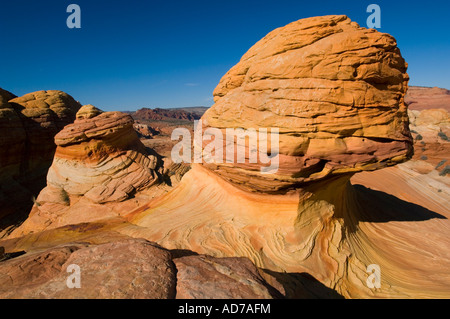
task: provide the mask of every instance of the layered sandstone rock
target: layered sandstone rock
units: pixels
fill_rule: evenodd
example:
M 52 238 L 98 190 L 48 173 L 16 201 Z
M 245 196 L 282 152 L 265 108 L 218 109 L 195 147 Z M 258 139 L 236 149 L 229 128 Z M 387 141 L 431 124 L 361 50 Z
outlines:
M 6 91 L 0 90 L 0 147 L 2 151 L 0 155 L 0 178 L 1 182 L 0 191 L 0 218 L 12 214 L 21 215 L 28 212 L 32 204 L 32 198 L 45 184 L 45 175 L 52 161 L 56 147 L 54 137 L 63 127 L 75 121 L 75 115 L 81 105 L 68 95 L 60 91 L 41 91 L 18 97 Z
M 144 124 L 136 123 L 134 125 L 134 129 L 135 129 L 139 136 L 139 137 L 147 139 L 152 139 L 154 136 L 159 134 L 159 131 L 155 129 L 154 129 L 148 125 Z
M 126 240 L 106 244 L 90 246 L 79 244 L 68 244 L 41 252 L 32 253 L 0 264 L 0 295 L 2 299 L 8 298 L 19 299 L 103 299 L 124 299 L 128 298 L 139 299 L 166 299 L 175 297 L 176 273 L 170 252 L 152 243 L 142 240 Z M 69 289 L 67 283 L 74 271 L 69 265 L 79 266 L 80 274 L 79 289 Z M 71 283 L 76 283 L 75 279 L 71 279 Z
M 53 163 L 48 172 L 47 185 L 41 192 L 38 197 L 28 220 L 13 234 L 24 234 L 31 231 L 41 230 L 48 227 L 56 227 L 74 223 L 78 223 L 122 214 L 122 210 L 131 210 L 140 203 L 136 197 L 134 202 L 121 203 L 133 197 L 138 193 L 162 182 L 163 167 L 157 156 L 149 154 L 133 129 L 133 119 L 129 115 L 118 112 L 110 112 L 104 113 L 92 106 L 88 105 L 81 108 L 74 123 L 65 127 L 62 131 L 55 136 L 55 142 L 57 146 Z
M 176 189 L 128 216 L 130 222 L 144 228 L 123 230 L 126 234 L 143 236 L 168 248 L 187 249 L 203 254 L 223 257 L 246 256 L 258 266 L 284 278 L 287 283 L 285 289 L 296 297 L 295 287 L 300 287 L 298 274 L 306 273 L 345 297 L 440 297 L 450 295 L 447 286 L 450 279 L 445 273 L 448 266 L 447 237 L 449 212 L 440 204 L 441 215 L 386 194 L 351 185 L 350 179 L 354 173 L 379 169 L 406 161 L 412 156 L 412 140 L 404 97 L 407 87 L 406 65 L 392 36 L 359 27 L 344 16 L 331 16 L 301 20 L 274 31 L 259 42 L 224 77 L 215 91 L 216 104 L 203 116 L 204 131 L 215 126 L 223 131 L 228 128 L 280 128 L 280 169 L 276 174 L 264 175 L 260 173 L 261 164 L 194 164 L 192 170 L 185 175 Z M 373 289 L 367 284 L 367 267 L 374 264 L 381 267 L 381 288 Z M 414 233 L 433 231 L 432 239 L 420 240 Z M 429 278 L 429 262 L 438 277 Z
M 280 295 L 276 290 L 268 285 L 266 281 L 262 278 L 254 264 L 245 258 L 215 258 L 208 256 L 190 256 L 179 258 L 174 260 L 177 270 L 177 299 L 207 299 L 211 298 L 218 299 L 271 299 L 275 296 Z
M 192 299 L 202 298 L 207 299 L 224 297 L 231 298 L 273 298 L 282 296 L 260 276 L 257 269 L 249 260 L 242 258 L 224 259 L 201 256 L 174 258 L 171 252 L 154 243 L 141 239 L 124 238 L 110 243 L 91 244 L 87 243 L 67 243 L 48 249 L 33 251 L 19 257 L 2 262 L 0 260 L 0 298 L 5 299 L 148 299 L 171 299 L 175 298 Z M 80 277 L 78 281 L 71 275 L 75 274 L 71 265 L 77 265 Z M 79 285 L 77 289 L 70 289 L 66 283 Z
M 217 174 L 238 185 L 249 189 L 273 192 L 296 187 L 301 184 L 340 174 L 379 169 L 405 161 L 412 156 L 412 141 L 408 128 L 408 117 L 404 99 L 409 78 L 406 72 L 407 65 L 401 55 L 393 36 L 360 27 L 345 16 L 328 16 L 300 20 L 273 31 L 253 46 L 231 70 L 223 77 L 214 93 L 216 103 L 202 118 L 206 129 L 210 126 L 224 130 L 228 128 L 261 129 L 279 128 L 280 154 L 279 159 L 280 167 L 277 173 L 271 176 L 262 176 L 258 174 L 261 164 L 236 165 L 232 164 L 219 164 L 210 166 Z
M 450 149 L 450 115 L 446 109 L 426 109 L 421 111 L 415 110 L 409 111 L 411 125 L 410 125 L 412 134 L 414 138 L 414 144 L 415 152 L 414 159 L 424 161 L 431 164 L 431 170 L 436 169 L 444 176 L 448 174 L 450 165 L 449 159 Z
M 196 120 L 200 118 L 197 114 L 193 113 L 180 109 L 162 109 L 158 108 L 154 109 L 143 108 L 135 112 L 133 115 L 136 119 L 151 120 L 155 121 L 166 120 L 186 120 L 190 121 L 192 120 Z
M 421 184 L 430 182 L 429 176 L 422 178 L 416 171 L 404 169 L 407 175 L 391 173 L 394 168 L 369 172 L 405 161 L 412 156 L 412 143 L 404 97 L 407 87 L 406 65 L 392 36 L 361 28 L 344 16 L 328 16 L 301 20 L 274 31 L 257 43 L 223 79 L 215 91 L 216 103 L 203 117 L 204 131 L 208 128 L 280 128 L 280 171 L 267 175 L 260 172 L 261 164 L 237 163 L 194 164 L 175 188 L 166 194 L 136 205 L 108 202 L 108 198 L 122 199 L 113 192 L 115 183 L 90 197 L 84 185 L 96 181 L 94 188 L 104 185 L 102 163 L 114 160 L 118 144 L 127 145 L 126 130 L 106 123 L 129 127 L 125 115 L 112 113 L 79 120 L 56 137 L 58 145 L 53 169 L 49 172 L 49 185 L 39 198 L 31 216 L 21 230 L 0 244 L 11 252 L 76 240 L 80 242 L 91 241 L 88 237 L 94 233 L 103 241 L 116 241 L 118 236 L 144 238 L 173 251 L 202 254 L 177 259 L 177 295 L 189 297 L 210 298 L 216 295 L 236 297 L 242 296 L 220 284 L 238 284 L 243 295 L 266 296 L 270 291 L 251 266 L 234 264 L 217 258 L 246 257 L 259 268 L 259 274 L 269 282 L 279 278 L 285 295 L 291 297 L 332 297 L 365 298 L 448 297 L 450 282 L 448 273 L 450 213 L 438 189 L 443 183 L 420 195 Z M 395 197 L 383 192 L 351 184 L 352 175 L 362 171 L 370 181 L 371 173 L 388 180 L 400 191 L 411 194 Z M 381 288 L 368 286 L 369 265 L 379 265 L 381 270 Z M 423 198 L 427 193 L 435 203 L 424 208 L 409 201 L 411 197 Z M 120 180 L 127 180 L 128 170 L 121 170 Z M 121 218 L 111 219 L 113 207 Z M 95 163 L 96 167 L 89 171 L 88 163 Z M 247 273 L 238 280 L 233 275 Z M 220 278 L 216 283 L 205 279 Z M 249 282 L 252 288 L 240 285 Z

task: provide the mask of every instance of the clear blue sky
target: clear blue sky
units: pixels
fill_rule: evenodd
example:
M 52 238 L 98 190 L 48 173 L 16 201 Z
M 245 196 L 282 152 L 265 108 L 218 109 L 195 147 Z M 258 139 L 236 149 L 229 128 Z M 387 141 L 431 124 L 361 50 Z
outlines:
M 321 15 L 345 14 L 362 26 L 366 26 L 367 6 L 372 3 L 380 4 L 382 11 L 382 32 L 389 33 L 396 37 L 399 46 L 410 67 L 411 85 L 434 86 L 450 88 L 450 5 L 448 0 L 434 1 L 364 1 L 258 0 L 199 1 L 195 0 L 178 1 L 128 0 L 20 0 L 10 1 L 2 0 L 0 7 L 0 86 L 18 95 L 44 89 L 53 89 L 65 91 L 84 104 L 92 104 L 105 110 L 135 110 L 142 107 L 212 106 L 212 92 L 222 76 L 232 67 L 251 46 L 272 30 L 302 18 Z M 66 25 L 66 8 L 71 2 L 80 5 L 82 29 L 69 29 Z

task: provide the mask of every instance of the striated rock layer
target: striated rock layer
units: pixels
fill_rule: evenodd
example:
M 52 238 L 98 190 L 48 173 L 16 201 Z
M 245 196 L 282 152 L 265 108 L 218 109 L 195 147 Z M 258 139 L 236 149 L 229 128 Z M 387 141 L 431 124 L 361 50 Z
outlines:
M 48 228 L 83 222 L 120 214 L 122 210 L 132 210 L 139 202 L 139 198 L 131 203 L 125 201 L 133 197 L 139 192 L 161 183 L 161 174 L 163 169 L 157 156 L 149 154 L 133 129 L 133 120 L 130 115 L 118 112 L 110 112 L 104 113 L 90 105 L 82 107 L 76 115 L 76 121 L 72 124 L 67 126 L 55 136 L 55 142 L 57 146 L 53 163 L 48 171 L 47 180 L 47 185 L 39 195 L 28 219 L 13 235 L 23 234 Z
M 234 299 L 247 298 L 271 299 L 282 296 L 262 278 L 253 264 L 245 258 L 215 258 L 204 256 L 194 256 L 175 258 L 172 253 L 156 244 L 142 239 L 116 238 L 115 242 L 94 244 L 84 243 L 68 243 L 42 251 L 37 251 L 0 263 L 0 298 L 5 299 L 162 299 L 182 298 L 187 299 L 203 298 L 207 299 L 225 297 Z M 69 267 L 73 265 L 79 266 L 79 282 L 73 277 L 75 271 Z M 80 285 L 75 289 L 69 289 L 67 283 Z
M 444 109 L 450 113 L 450 91 L 446 89 L 435 87 L 410 87 L 406 96 L 405 101 L 407 103 L 410 110 L 416 110 L 420 111 L 428 109 Z
M 27 94 L 21 97 L 17 97 L 11 93 L 0 89 L 0 146 L 2 150 L 0 154 L 0 179 L 1 183 L 0 190 L 0 218 L 9 215 L 22 215 L 28 212 L 33 203 L 32 198 L 45 184 L 45 175 L 52 161 L 56 147 L 53 137 L 68 124 L 72 123 L 75 119 L 75 115 L 81 105 L 70 96 L 60 91 L 43 91 Z M 13 219 L 19 216 L 12 216 Z
M 404 99 L 409 78 L 406 72 L 407 66 L 392 36 L 360 27 L 345 16 L 328 16 L 300 20 L 273 31 L 253 46 L 242 58 L 222 79 L 214 92 L 215 104 L 202 118 L 204 127 L 257 129 L 262 128 L 279 128 L 280 154 L 280 168 L 276 174 L 265 176 L 258 174 L 261 164 L 249 164 L 243 165 L 223 164 L 211 165 L 211 169 L 224 178 L 246 189 L 273 192 L 293 188 L 305 183 L 336 175 L 383 168 L 403 162 L 412 156 L 412 140 L 408 128 L 408 116 Z
M 388 167 L 408 160 L 412 155 L 412 142 L 404 97 L 407 87 L 406 65 L 392 36 L 359 27 L 344 16 L 327 16 L 301 20 L 272 32 L 253 47 L 224 77 L 215 91 L 216 104 L 202 118 L 205 132 L 207 128 L 280 128 L 280 171 L 266 175 L 260 172 L 261 164 L 212 163 L 194 164 L 174 189 L 162 196 L 152 186 L 149 190 L 155 198 L 133 204 L 121 204 L 130 171 L 114 164 L 111 170 L 104 170 L 102 163 L 114 162 L 119 150 L 137 152 L 140 147 L 129 138 L 127 117 L 119 113 L 107 113 L 79 120 L 56 136 L 57 149 L 47 188 L 41 193 L 30 217 L 20 230 L 1 243 L 7 254 L 23 250 L 30 251 L 50 245 L 91 240 L 88 235 L 94 233 L 103 241 L 115 241 L 121 236 L 146 239 L 178 253 L 201 254 L 201 256 L 186 256 L 174 261 L 177 271 L 177 297 L 207 298 L 214 290 L 217 296 L 238 298 L 237 290 L 222 288 L 227 285 L 238 285 L 241 296 L 264 297 L 274 296 L 262 277 L 282 294 L 291 298 L 309 296 L 359 298 L 408 298 L 450 297 L 449 211 L 446 202 L 444 177 L 427 192 L 421 184 L 434 183 L 430 176 L 421 176 L 412 169 Z M 351 178 L 358 172 L 362 181 L 380 177 L 406 194 L 397 197 L 359 185 L 352 185 Z M 381 288 L 372 288 L 367 283 L 369 265 L 379 265 L 381 272 Z M 259 268 L 259 275 L 249 263 L 234 264 L 233 260 L 216 260 L 223 258 L 246 257 Z M 426 208 L 410 202 L 411 197 L 424 198 L 425 194 L 434 201 Z M 231 274 L 245 275 L 247 286 Z M 112 179 L 102 180 L 105 171 Z M 208 278 L 219 279 L 212 284 Z M 88 194 L 99 186 L 101 190 Z

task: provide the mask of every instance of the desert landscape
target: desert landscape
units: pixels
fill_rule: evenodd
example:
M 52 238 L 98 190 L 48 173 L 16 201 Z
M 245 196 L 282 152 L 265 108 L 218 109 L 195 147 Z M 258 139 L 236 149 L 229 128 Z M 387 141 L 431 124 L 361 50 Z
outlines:
M 84 298 L 107 299 L 239 299 L 366 298 L 450 298 L 450 139 L 450 91 L 444 88 L 409 86 L 408 66 L 393 36 L 360 26 L 343 14 L 302 19 L 272 31 L 251 47 L 216 85 L 213 107 L 175 108 L 145 108 L 135 111 L 107 112 L 60 91 L 45 89 L 18 97 L 12 92 L 0 90 L 0 299 L 71 299 Z M 279 170 L 275 173 L 263 174 L 261 162 L 223 162 L 179 163 L 172 156 L 172 150 L 179 140 L 171 137 L 176 128 L 185 128 L 194 136 L 197 131 L 262 128 L 277 129 Z M 67 289 L 68 265 L 78 265 L 82 272 L 82 286 L 76 289 Z M 381 273 L 378 285 L 369 285 L 370 265 L 376 265 Z M 245 159 L 250 160 L 251 148 L 244 138 Z M 209 143 L 204 140 L 198 146 L 204 153 Z M 233 139 L 233 151 L 242 143 Z M 193 126 L 199 119 L 204 124 L 200 128 Z

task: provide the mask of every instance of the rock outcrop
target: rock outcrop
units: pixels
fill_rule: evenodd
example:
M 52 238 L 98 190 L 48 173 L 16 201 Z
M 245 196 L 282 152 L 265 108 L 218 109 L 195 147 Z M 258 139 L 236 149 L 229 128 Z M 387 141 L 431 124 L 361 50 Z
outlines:
M 258 174 L 261 164 L 212 164 L 211 169 L 224 178 L 246 189 L 273 192 L 294 188 L 302 184 L 338 175 L 378 169 L 406 161 L 412 156 L 412 140 L 409 132 L 407 110 L 404 100 L 409 78 L 406 72 L 407 66 L 392 36 L 360 27 L 345 16 L 327 16 L 300 20 L 270 33 L 251 48 L 242 58 L 222 79 L 214 92 L 215 104 L 202 118 L 206 129 L 212 127 L 221 129 L 232 128 L 256 129 L 263 128 L 279 128 L 279 169 L 277 174 L 265 176 Z
M 81 105 L 70 96 L 60 91 L 41 91 L 18 97 L 4 90 L 0 90 L 0 147 L 2 151 L 0 155 L 0 179 L 1 183 L 0 190 L 0 218 L 9 215 L 22 215 L 28 213 L 32 203 L 32 199 L 45 184 L 45 177 L 53 159 L 56 146 L 54 142 L 54 136 L 67 125 L 75 121 L 75 115 Z M 18 216 L 12 216 L 13 219 Z
M 162 109 L 158 108 L 154 109 L 144 108 L 133 113 L 133 118 L 140 120 L 150 120 L 154 121 L 169 120 L 184 120 L 191 121 L 196 120 L 201 118 L 195 113 L 188 112 L 184 110 L 180 110 Z
M 448 156 L 450 153 L 450 115 L 448 111 L 444 109 L 425 109 L 421 111 L 417 110 L 409 110 L 411 131 L 414 139 L 415 152 L 414 159 L 424 161 L 432 165 L 432 169 L 436 169 L 444 176 L 450 173 L 450 164 Z
M 268 284 L 261 276 L 254 264 L 245 258 L 216 258 L 209 256 L 189 256 L 180 258 L 174 260 L 177 270 L 177 299 L 210 299 L 211 297 L 215 299 L 271 299 L 282 295 Z
M 281 295 L 260 276 L 255 266 L 248 259 L 225 259 L 196 256 L 173 259 L 171 252 L 154 243 L 141 239 L 123 239 L 114 242 L 94 245 L 86 243 L 68 243 L 42 251 L 31 252 L 25 255 L 0 263 L 0 298 L 5 299 L 167 299 L 179 298 L 188 299 L 200 298 L 209 299 L 224 296 L 235 298 L 273 298 L 269 291 L 280 297 Z M 210 275 L 199 279 L 196 274 Z M 69 288 L 69 285 L 78 285 L 76 289 Z M 79 271 L 78 280 L 73 276 Z M 203 285 L 206 281 L 210 285 Z
M 402 200 L 364 188 L 352 186 L 350 180 L 353 174 L 363 171 L 367 172 L 401 163 L 411 158 L 413 145 L 404 97 L 407 89 L 406 65 L 393 38 L 389 35 L 361 28 L 344 16 L 328 16 L 301 20 L 272 32 L 247 52 L 239 63 L 228 72 L 215 90 L 216 103 L 203 117 L 204 130 L 215 127 L 224 130 L 228 128 L 280 128 L 280 168 L 277 174 L 262 175 L 260 171 L 261 164 L 212 163 L 195 164 L 174 190 L 127 216 L 130 222 L 147 229 L 134 229 L 127 233 L 145 237 L 171 249 L 187 249 L 203 254 L 223 257 L 246 256 L 259 267 L 289 277 L 287 290 L 296 296 L 297 274 L 308 273 L 326 286 L 347 298 L 388 297 L 437 297 L 448 296 L 446 285 L 450 280 L 444 273 L 449 264 L 445 249 L 448 224 L 443 221 L 450 213 L 442 215 L 413 206 Z M 421 227 L 413 223 L 403 227 L 408 231 L 399 231 L 402 222 L 427 221 L 423 230 L 433 229 L 433 239 L 418 243 L 415 234 Z M 382 270 L 381 288 L 373 289 L 367 284 L 367 266 L 377 264 Z M 427 278 L 428 268 L 421 266 L 423 261 L 432 264 L 440 279 Z M 432 245 L 440 241 L 442 254 Z
M 35 231 L 50 227 L 57 227 L 69 224 L 90 221 L 100 218 L 119 215 L 122 209 L 131 209 L 140 202 L 136 197 L 133 203 L 120 204 L 133 197 L 140 192 L 162 183 L 161 175 L 163 171 L 162 164 L 157 156 L 149 154 L 144 146 L 140 141 L 133 127 L 134 122 L 130 115 L 119 112 L 108 112 L 104 113 L 90 105 L 81 108 L 77 114 L 75 122 L 67 126 L 55 136 L 55 142 L 57 146 L 54 159 L 47 176 L 47 185 L 39 195 L 27 221 L 12 234 L 24 234 L 30 231 Z
M 261 174 L 262 163 L 196 163 L 169 192 L 159 190 L 157 184 L 161 166 L 146 155 L 127 115 L 117 112 L 97 114 L 91 106 L 81 110 L 79 119 L 55 137 L 57 148 L 53 165 L 48 174 L 48 186 L 39 196 L 28 221 L 1 244 L 8 253 L 24 250 L 28 252 L 57 244 L 113 242 L 129 237 L 143 238 L 180 255 L 172 260 L 176 269 L 176 298 L 210 298 L 220 296 L 228 298 L 269 298 L 280 294 L 291 297 L 402 298 L 449 298 L 449 235 L 448 184 L 441 175 L 438 179 L 421 175 L 409 166 L 417 163 L 410 162 L 391 167 L 412 158 L 413 148 L 405 99 L 408 82 L 407 67 L 392 36 L 362 28 L 344 16 L 327 16 L 300 20 L 270 33 L 247 52 L 239 63 L 226 74 L 214 92 L 216 104 L 202 116 L 203 132 L 210 128 L 225 129 L 279 129 L 279 170 L 270 174 Z M 91 263 L 85 255 L 102 255 L 102 249 L 89 247 L 75 250 L 66 260 L 79 251 L 82 256 L 80 263 Z M 368 266 L 378 265 L 381 272 L 380 283 L 375 286 Z M 379 180 L 396 190 L 396 196 L 391 196 L 378 187 Z M 26 255 L 0 263 L 0 268 L 25 261 Z M 413 202 L 428 196 L 430 201 L 424 208 Z M 3 291 L 6 297 L 13 297 L 11 286 Z M 166 169 L 173 170 L 176 165 L 166 160 Z M 430 184 L 428 189 L 421 189 L 421 183 Z M 148 190 L 147 197 L 137 197 Z M 421 122 L 413 118 L 413 126 Z M 365 187 L 365 181 L 375 188 Z M 129 296 L 139 296 L 130 290 Z M 113 277 L 121 275 L 120 268 Z

